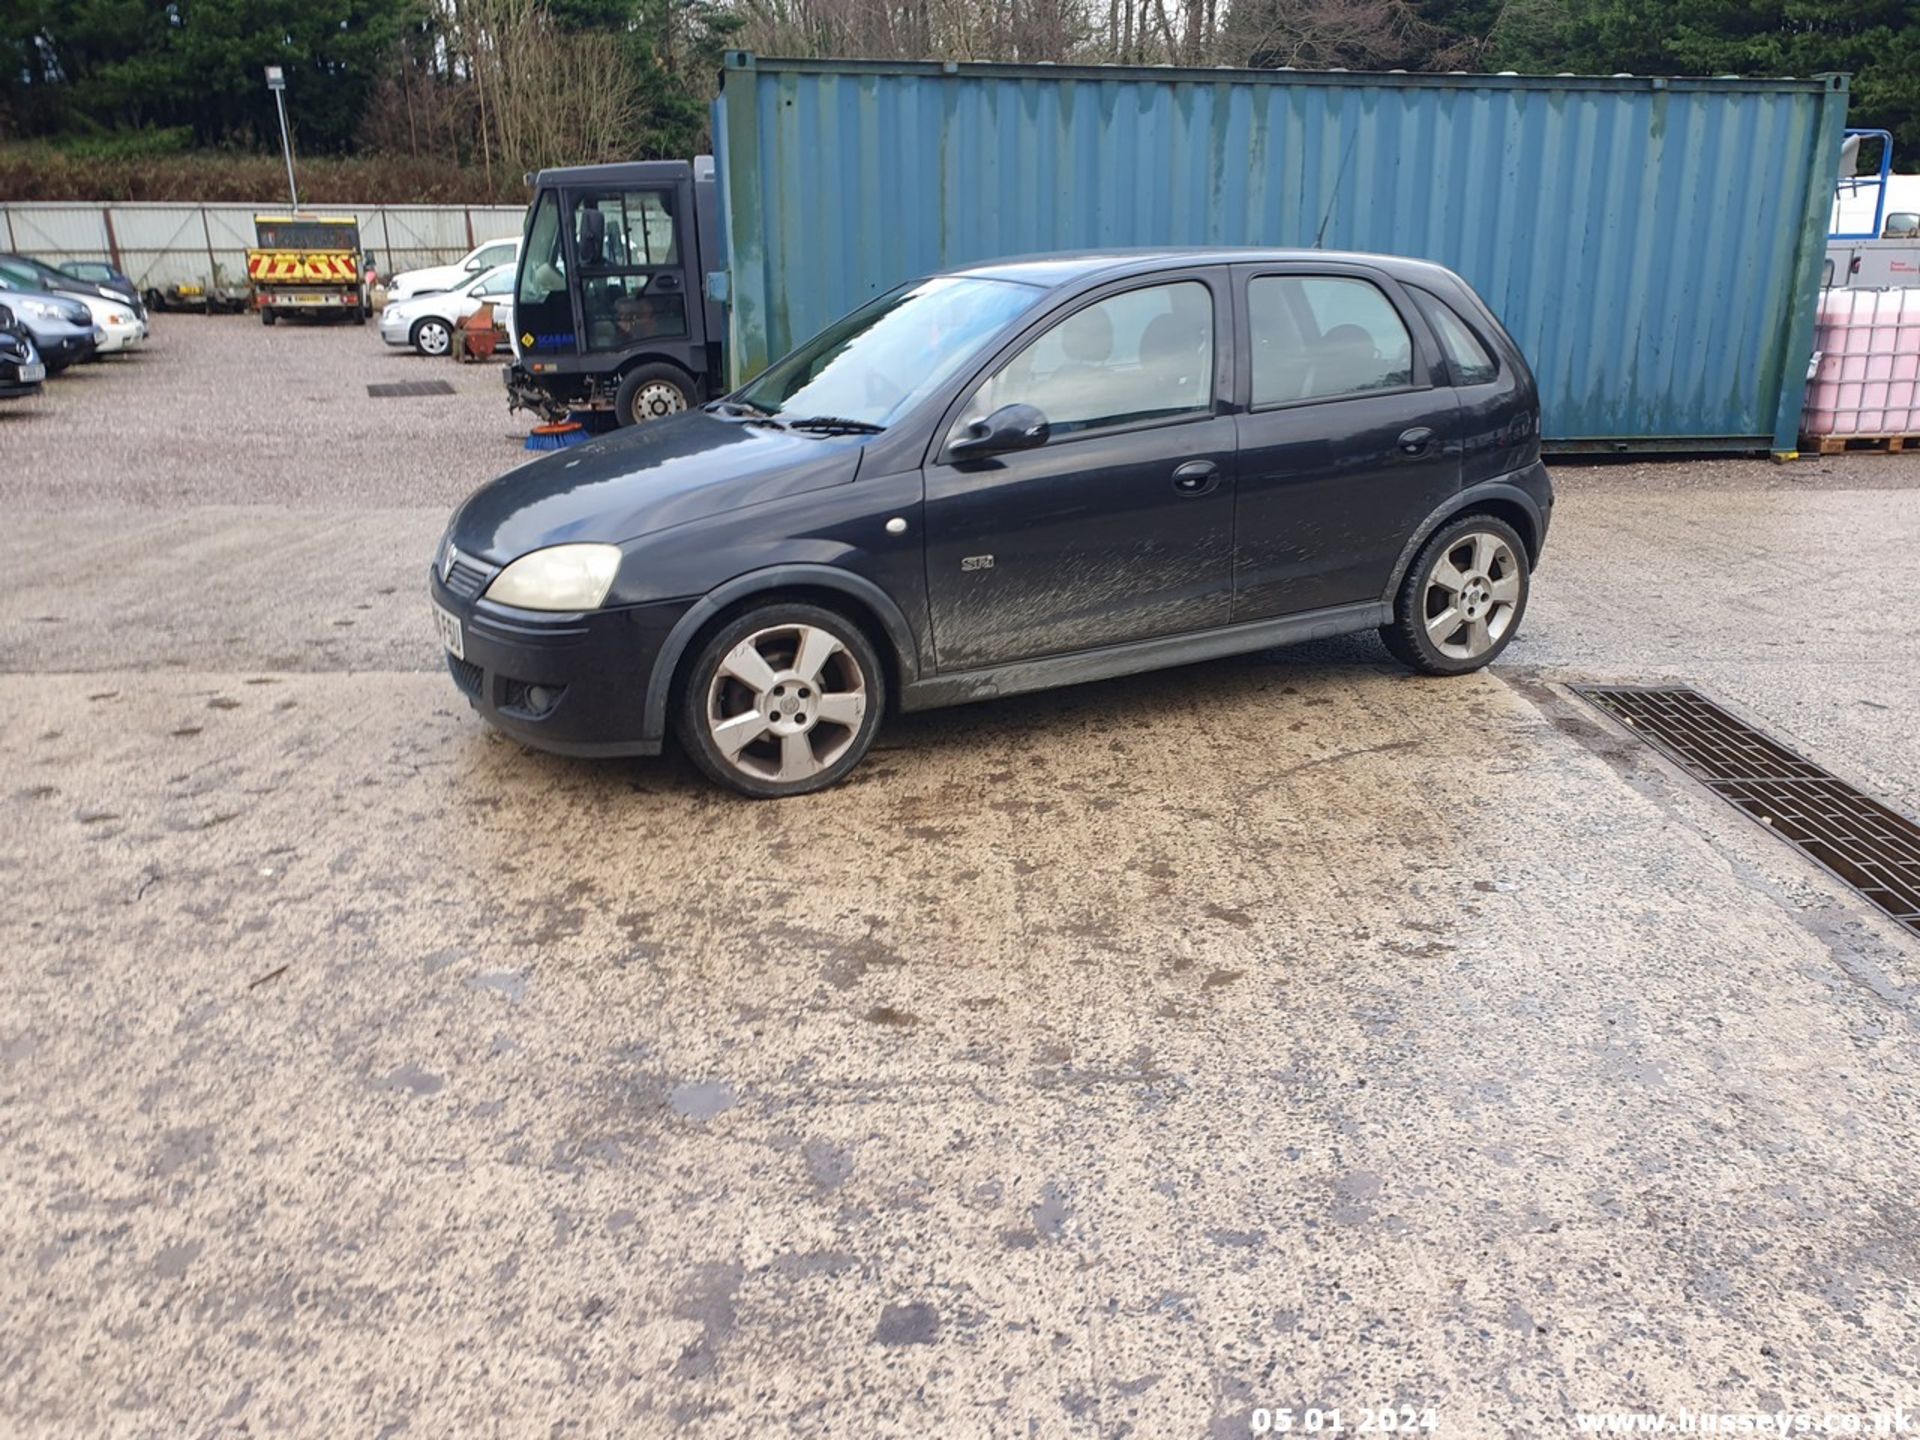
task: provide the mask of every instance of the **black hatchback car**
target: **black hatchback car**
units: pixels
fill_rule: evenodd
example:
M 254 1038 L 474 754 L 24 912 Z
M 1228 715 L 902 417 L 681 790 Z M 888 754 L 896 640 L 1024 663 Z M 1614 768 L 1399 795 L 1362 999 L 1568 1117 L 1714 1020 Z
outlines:
M 1431 675 L 1470 672 L 1498 656 L 1520 625 L 1552 511 L 1533 375 L 1499 321 L 1459 277 L 1435 264 L 1362 254 L 1220 250 L 1080 254 L 984 264 L 908 283 L 847 316 L 730 396 L 695 411 L 543 456 L 481 488 L 454 513 L 429 577 L 436 622 L 454 680 L 491 724 L 538 748 L 576 755 L 658 754 L 669 731 L 708 776 L 752 796 L 798 795 L 839 781 L 866 753 L 884 711 L 948 705 L 1376 628 L 1396 657 Z

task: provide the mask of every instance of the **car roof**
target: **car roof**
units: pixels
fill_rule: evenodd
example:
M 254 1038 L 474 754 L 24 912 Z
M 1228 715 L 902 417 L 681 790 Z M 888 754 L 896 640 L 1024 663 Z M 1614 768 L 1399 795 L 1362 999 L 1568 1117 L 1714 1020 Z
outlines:
M 1159 248 L 1091 250 L 1007 257 L 954 267 L 939 273 L 1005 280 L 1054 288 L 1086 281 L 1200 265 L 1260 263 L 1310 264 L 1315 263 L 1361 264 L 1384 271 L 1398 279 L 1418 282 L 1453 273 L 1432 262 L 1408 257 L 1362 252 L 1248 247 L 1167 247 Z

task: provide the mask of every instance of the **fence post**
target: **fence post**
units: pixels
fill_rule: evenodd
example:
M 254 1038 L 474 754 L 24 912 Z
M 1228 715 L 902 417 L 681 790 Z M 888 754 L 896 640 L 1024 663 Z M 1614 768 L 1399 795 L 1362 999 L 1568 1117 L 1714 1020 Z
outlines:
M 476 247 L 475 233 L 472 220 L 471 207 L 463 207 L 467 238 L 467 245 L 469 252 Z
M 124 273 L 120 249 L 117 242 L 117 237 L 112 218 L 111 205 L 103 203 L 101 210 L 110 256 L 114 269 Z
M 219 287 L 220 281 L 210 234 L 210 227 L 206 213 L 206 208 L 203 203 L 199 209 L 209 267 L 206 295 L 208 313 L 214 313 L 212 308 L 215 290 Z
M 399 273 L 395 264 L 390 232 L 390 210 L 383 206 L 380 212 L 385 250 L 384 258 L 389 279 L 395 274 Z

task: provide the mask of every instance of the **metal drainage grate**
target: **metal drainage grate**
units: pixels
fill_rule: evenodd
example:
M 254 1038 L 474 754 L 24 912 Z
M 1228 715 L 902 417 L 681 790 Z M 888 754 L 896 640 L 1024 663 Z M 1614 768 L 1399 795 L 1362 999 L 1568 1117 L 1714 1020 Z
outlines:
M 1920 826 L 1752 727 L 1689 687 L 1573 686 L 1576 694 L 1627 726 L 1716 793 L 1787 840 L 1913 933 L 1920 936 Z
M 367 394 L 373 398 L 405 398 L 444 395 L 451 395 L 456 393 L 450 382 L 442 379 L 377 383 L 367 385 Z

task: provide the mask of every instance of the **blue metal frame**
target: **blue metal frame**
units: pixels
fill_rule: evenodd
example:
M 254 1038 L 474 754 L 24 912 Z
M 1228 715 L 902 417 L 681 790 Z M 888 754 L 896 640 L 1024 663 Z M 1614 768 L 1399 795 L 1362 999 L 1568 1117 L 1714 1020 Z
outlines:
M 1871 228 L 1863 233 L 1829 229 L 1829 240 L 1878 239 L 1884 222 L 1888 181 L 1891 169 L 1892 138 L 1889 131 L 1878 129 L 1860 129 L 1848 128 L 1843 138 L 1877 139 L 1881 141 L 1880 163 L 1877 177 L 1839 177 L 1835 190 L 1836 208 L 1839 197 L 1871 187 L 1875 190 L 1875 213 Z

